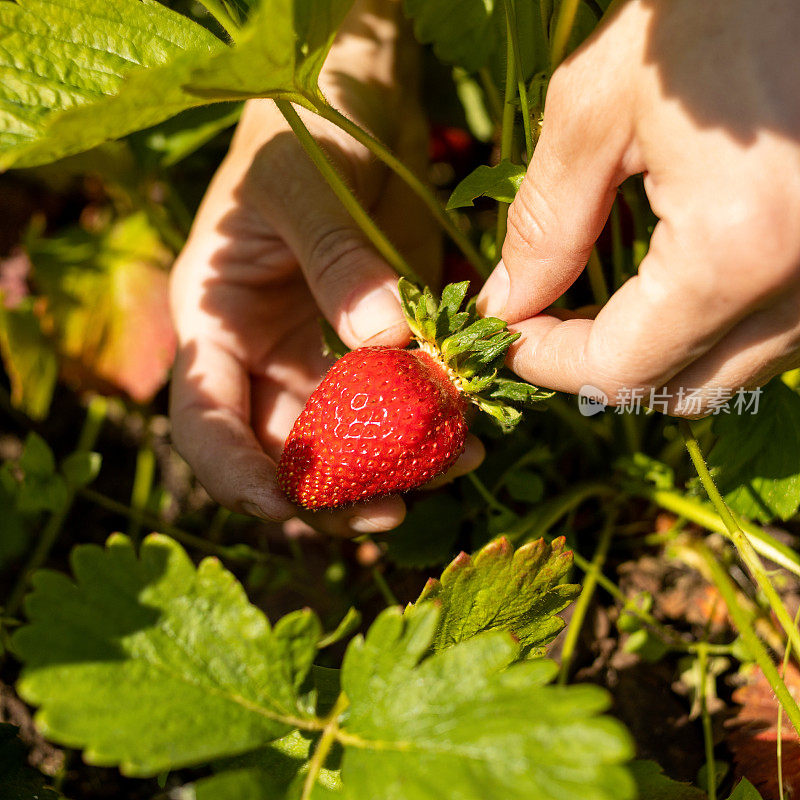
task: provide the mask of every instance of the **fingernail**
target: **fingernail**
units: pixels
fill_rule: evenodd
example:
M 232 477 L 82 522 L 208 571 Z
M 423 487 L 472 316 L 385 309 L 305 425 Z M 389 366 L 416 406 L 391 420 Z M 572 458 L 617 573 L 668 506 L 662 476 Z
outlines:
M 501 260 L 489 277 L 477 298 L 477 309 L 482 316 L 501 316 L 508 302 L 510 286 L 510 278 L 507 270 Z
M 375 339 L 399 324 L 405 324 L 404 317 L 397 297 L 387 287 L 378 287 L 358 299 L 348 317 L 351 329 L 356 339 L 363 344 Z

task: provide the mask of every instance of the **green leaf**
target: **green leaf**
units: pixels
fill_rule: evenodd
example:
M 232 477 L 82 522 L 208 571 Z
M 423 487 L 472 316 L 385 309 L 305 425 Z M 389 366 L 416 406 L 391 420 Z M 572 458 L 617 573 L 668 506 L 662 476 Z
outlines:
M 75 489 L 83 488 L 92 482 L 99 474 L 102 463 L 102 457 L 99 453 L 82 451 L 73 453 L 62 462 L 61 470 L 68 484 Z
M 191 108 L 222 101 L 279 96 L 308 104 L 320 100 L 317 77 L 334 35 L 352 0 L 334 0 L 314 7 L 311 0 L 262 0 L 237 38 L 236 45 L 230 48 L 200 25 L 152 0 L 107 0 L 100 5 L 89 0 L 24 0 L 18 3 L 2 2 L 0 11 L 0 169 L 46 163 L 154 125 Z
M 708 458 L 709 466 L 715 470 L 715 478 L 729 505 L 738 513 L 748 518 L 764 522 L 777 518 L 787 520 L 796 513 L 800 504 L 800 396 L 779 380 L 774 380 L 763 388 L 757 414 L 722 414 L 714 418 L 713 429 L 718 439 Z
M 493 19 L 495 8 L 495 0 L 405 0 L 404 6 L 406 14 L 413 20 L 416 38 L 423 44 L 432 44 L 436 56 L 443 61 L 463 67 L 469 71 L 476 71 L 485 65 L 501 41 L 498 28 Z
M 74 548 L 71 561 L 76 583 L 50 570 L 37 573 L 25 607 L 31 623 L 14 634 L 14 646 L 25 667 L 17 689 L 26 701 L 40 707 L 36 718 L 39 729 L 56 742 L 84 749 L 85 761 L 99 765 L 118 765 L 126 775 L 147 775 L 250 751 L 284 735 L 313 717 L 300 691 L 317 649 L 321 626 L 310 610 L 287 615 L 272 628 L 260 610 L 249 604 L 240 583 L 213 558 L 206 558 L 196 569 L 182 548 L 169 538 L 155 534 L 145 539 L 138 559 L 129 540 L 119 535 L 111 536 L 105 548 L 85 544 Z
M 56 465 L 55 458 L 52 450 L 45 440 L 35 432 L 29 432 L 25 440 L 23 452 L 19 460 L 19 466 L 24 472 L 26 476 L 35 475 L 45 477 L 53 475 Z
M 498 629 L 511 632 L 520 645 L 522 655 L 539 655 L 566 624 L 556 615 L 570 603 L 581 589 L 578 585 L 560 584 L 572 565 L 572 552 L 565 549 L 565 539 L 561 537 L 548 544 L 542 539 L 524 545 L 515 551 L 506 538 L 502 537 L 484 546 L 474 557 L 462 552 L 445 570 L 440 580 L 430 579 L 416 603 L 433 600 L 441 604 L 442 612 L 432 645 L 435 651 L 440 651 L 484 631 Z
M 493 381 L 491 393 L 489 393 L 491 398 L 526 404 L 533 404 L 551 398 L 555 392 L 541 389 L 528 383 L 502 378 L 497 378 Z
M 0 168 L 46 163 L 140 129 L 147 128 L 202 101 L 183 89 L 197 60 L 227 48 L 202 26 L 152 0 L 106 0 L 101 5 L 87 0 L 24 0 L 0 5 L 0 153 Z
M 320 649 L 327 647 L 351 636 L 360 627 L 362 619 L 361 613 L 353 607 L 350 607 L 340 622 L 334 630 L 326 634 L 318 641 L 317 646 Z
M 509 474 L 505 481 L 505 486 L 508 492 L 513 499 L 531 504 L 535 504 L 541 501 L 544 495 L 544 483 L 540 475 L 532 470 L 522 469 L 517 469 Z
M 742 778 L 728 799 L 729 800 L 763 800 L 762 796 L 757 790 L 746 778 Z
M 45 781 L 42 775 L 27 764 L 25 747 L 17 735 L 18 729 L 12 725 L 0 723 L 0 800 L 58 800 L 59 795 L 45 786 Z
M 459 534 L 460 522 L 463 512 L 462 505 L 447 493 L 438 492 L 414 501 L 405 519 L 401 525 L 386 536 L 387 557 L 401 567 L 417 569 L 440 565 L 452 557 L 454 545 Z
M 636 760 L 629 765 L 637 786 L 638 796 L 644 800 L 706 800 L 706 793 L 686 783 L 675 781 L 664 775 L 661 767 L 656 762 L 648 760 Z
M 299 798 L 306 775 L 305 766 L 311 754 L 313 740 L 295 731 L 272 744 L 241 756 L 225 760 L 214 765 L 215 775 L 197 782 L 194 786 L 194 800 L 277 800 L 281 798 Z M 336 796 L 332 792 L 340 787 L 339 770 L 323 768 L 319 774 L 313 796 L 314 800 Z
M 527 169 L 522 165 L 514 164 L 509 161 L 502 161 L 495 166 L 480 165 L 457 185 L 450 198 L 447 205 L 448 209 L 472 206 L 475 199 L 484 196 L 506 203 L 512 203 L 525 175 Z
M 439 629 L 439 610 L 429 602 L 403 613 L 396 607 L 382 612 L 365 637 L 352 641 L 345 656 L 342 680 L 350 705 L 342 725 L 344 752 L 341 771 L 344 797 L 350 800 L 438 800 L 442 798 L 524 800 L 630 800 L 636 787 L 622 764 L 633 753 L 629 737 L 617 721 L 598 715 L 609 706 L 606 693 L 594 686 L 555 687 L 544 685 L 555 675 L 555 665 L 543 659 L 512 664 L 519 649 L 510 634 L 492 630 L 425 658 Z
M 13 406 L 36 420 L 44 419 L 48 413 L 58 378 L 58 360 L 51 343 L 44 334 L 36 311 L 34 298 L 29 297 L 13 308 L 5 308 L 0 300 L 0 353 L 11 383 L 11 399 Z

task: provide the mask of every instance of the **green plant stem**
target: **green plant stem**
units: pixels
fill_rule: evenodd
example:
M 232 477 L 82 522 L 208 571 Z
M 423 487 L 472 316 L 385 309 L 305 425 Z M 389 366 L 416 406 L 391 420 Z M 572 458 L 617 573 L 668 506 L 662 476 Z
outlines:
M 92 489 L 81 489 L 80 495 L 96 505 L 112 513 L 129 518 L 137 518 L 141 525 L 145 526 L 151 530 L 166 534 L 179 541 L 200 551 L 234 561 L 252 561 L 264 563 L 272 559 L 269 555 L 255 550 L 247 545 L 220 546 L 204 538 L 190 533 L 154 515 L 144 512 L 139 512 L 129 506 Z
M 569 674 L 570 668 L 582 627 L 598 582 L 598 577 L 602 571 L 609 549 L 617 516 L 615 508 L 609 514 L 600 536 L 596 550 L 591 562 L 588 567 L 581 592 L 574 604 L 573 613 L 569 623 L 563 643 L 561 662 L 558 677 L 558 684 L 565 685 Z
M 494 495 L 476 475 L 474 472 L 469 472 L 466 477 L 485 501 L 488 506 L 499 513 L 513 514 L 512 510 L 498 500 Z
M 130 517 L 127 533 L 132 540 L 138 541 L 141 530 L 140 514 L 146 510 L 152 491 L 155 476 L 156 464 L 155 454 L 150 444 L 150 436 L 148 431 L 143 442 L 138 449 L 130 504 L 132 509 L 137 512 L 137 516 Z
M 549 47 L 550 37 L 550 27 L 553 10 L 553 0 L 540 0 L 539 4 L 541 28 L 544 41 Z
M 609 299 L 609 291 L 603 271 L 602 263 L 601 263 L 596 247 L 592 249 L 587 265 L 587 269 L 593 296 L 595 304 L 604 305 Z
M 338 127 L 360 143 L 397 175 L 422 201 L 465 257 L 483 278 L 488 277 L 491 267 L 465 233 L 460 230 L 434 193 L 417 175 L 392 153 L 390 149 L 374 136 L 324 101 L 314 105 L 314 112 Z
M 478 74 L 483 88 L 487 98 L 487 101 L 491 116 L 494 122 L 499 124 L 502 118 L 503 106 L 501 98 L 490 72 L 487 67 L 482 67 Z
M 510 26 L 507 18 L 506 23 L 507 34 L 506 39 L 506 71 L 504 93 L 504 100 L 501 129 L 500 160 L 510 160 L 512 153 L 514 133 L 515 111 L 514 98 L 516 94 L 516 73 L 513 43 L 513 38 L 510 32 Z M 509 203 L 499 202 L 495 246 L 495 250 L 498 255 L 502 252 L 502 247 L 506 234 Z
M 372 567 L 372 577 L 380 593 L 388 606 L 400 605 L 399 601 L 391 589 L 391 588 L 378 567 Z
M 605 497 L 614 496 L 617 492 L 612 486 L 599 482 L 589 482 L 575 485 L 561 495 L 557 497 L 523 517 L 509 529 L 506 535 L 512 543 L 517 544 L 539 538 L 545 534 L 557 521 L 587 500 L 596 497 Z
M 661 508 L 676 514 L 708 530 L 722 534 L 727 534 L 727 528 L 712 506 L 698 498 L 693 498 L 671 489 L 661 489 L 648 485 L 641 485 L 630 488 L 632 494 L 650 500 Z M 800 555 L 755 525 L 737 517 L 736 520 L 756 551 L 762 556 L 776 563 L 800 577 Z
M 339 729 L 339 718 L 349 705 L 349 701 L 345 694 L 341 693 L 326 719 L 325 724 L 312 757 L 309 763 L 308 772 L 302 789 L 301 800 L 310 800 L 320 772 L 323 767 L 332 747 L 336 740 Z
M 231 16 L 223 3 L 218 0 L 200 0 L 201 4 L 228 35 L 232 41 L 236 41 L 237 35 L 241 27 L 239 23 Z
M 597 20 L 599 21 L 604 17 L 604 12 L 602 8 L 596 0 L 583 0 L 586 6 Z
M 700 642 L 697 652 L 699 662 L 700 674 L 699 700 L 701 715 L 706 763 L 708 800 L 716 800 L 716 784 L 717 786 L 712 723 L 707 705 L 706 690 L 706 685 L 708 673 L 708 653 L 704 642 Z
M 424 283 L 418 275 L 375 223 L 358 201 L 311 134 L 290 102 L 283 100 L 275 100 L 276 105 L 288 123 L 309 157 L 359 227 L 376 249 L 396 272 L 410 281 L 420 285 Z
M 696 542 L 694 548 L 704 561 L 711 576 L 726 604 L 728 611 L 746 646 L 765 676 L 777 698 L 798 734 L 800 736 L 800 709 L 784 682 L 764 645 L 754 631 L 751 615 L 737 602 L 736 589 L 726 571 L 713 554 L 704 544 Z
M 504 0 L 507 29 L 507 35 L 511 43 L 513 53 L 517 83 L 517 90 L 520 102 L 526 149 L 527 161 L 532 160 L 534 147 L 531 126 L 531 118 L 527 90 L 521 58 L 521 53 L 518 38 L 515 4 L 514 0 Z
M 20 575 L 5 607 L 6 613 L 13 617 L 19 611 L 33 573 L 43 566 L 60 534 L 64 523 L 74 503 L 77 490 L 68 486 L 65 502 L 59 510 L 52 513 L 42 530 L 36 545 Z M 95 444 L 106 417 L 108 403 L 105 397 L 97 395 L 90 401 L 75 452 L 90 452 Z
M 551 72 L 555 70 L 564 59 L 571 34 L 573 29 L 580 0 L 562 0 L 559 9 L 551 44 L 551 55 L 550 60 Z
M 779 791 L 779 800 L 784 800 L 783 769 L 782 750 L 783 706 L 779 704 L 778 711 L 776 729 L 777 730 L 776 743 L 777 776 Z M 791 642 L 788 642 L 783 658 L 781 675 L 785 683 L 785 677 L 791 653 Z M 795 626 L 800 622 L 800 609 L 799 607 L 794 619 Z
M 770 580 L 758 555 L 729 509 L 712 478 L 690 424 L 683 419 L 680 426 L 688 452 L 708 496 L 726 527 L 728 536 L 733 543 L 742 561 L 768 602 L 796 653 L 800 652 L 800 632 Z

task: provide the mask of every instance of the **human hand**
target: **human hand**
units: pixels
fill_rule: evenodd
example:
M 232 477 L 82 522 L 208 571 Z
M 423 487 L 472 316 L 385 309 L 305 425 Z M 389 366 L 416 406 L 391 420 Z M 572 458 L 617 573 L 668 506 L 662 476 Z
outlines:
M 679 389 L 700 389 L 706 411 L 716 388 L 753 387 L 800 363 L 800 99 L 795 82 L 800 70 L 800 11 L 794 0 L 772 0 L 754 5 L 746 0 L 631 0 L 554 73 L 548 92 L 542 134 L 521 189 L 511 208 L 502 261 L 481 292 L 478 305 L 482 313 L 503 317 L 521 334 L 507 361 L 514 371 L 534 384 L 575 393 L 586 383 L 605 392 L 612 401 L 623 388 L 662 389 L 670 398 L 669 413 L 690 415 L 686 405 L 679 406 Z M 563 312 L 541 313 L 577 279 L 607 218 L 620 182 L 643 171 L 647 194 L 659 221 L 638 274 L 619 288 L 594 319 L 565 318 Z
M 271 519 L 284 519 L 299 514 L 275 484 L 275 463 L 296 417 L 332 361 L 322 356 L 319 317 L 323 313 L 347 345 L 406 345 L 410 337 L 398 300 L 397 277 L 366 240 L 303 151 L 273 103 L 258 100 L 247 105 L 229 153 L 212 182 L 171 278 L 171 305 L 179 343 L 172 384 L 171 409 L 174 443 L 214 499 L 233 509 Z M 324 91 L 333 104 L 394 145 L 395 152 L 413 168 L 423 170 L 428 138 L 421 111 L 407 88 L 415 84 L 395 19 L 400 4 L 369 0 L 361 4 L 330 53 L 322 79 Z M 441 254 L 437 233 L 428 215 L 401 182 L 378 166 L 352 138 L 311 114 L 297 110 L 366 208 L 415 268 L 435 282 Z M 404 504 L 395 496 L 339 511 L 313 514 L 313 526 L 343 535 L 391 529 L 403 520 Z M 451 475 L 473 469 L 483 456 L 479 443 L 473 439 Z

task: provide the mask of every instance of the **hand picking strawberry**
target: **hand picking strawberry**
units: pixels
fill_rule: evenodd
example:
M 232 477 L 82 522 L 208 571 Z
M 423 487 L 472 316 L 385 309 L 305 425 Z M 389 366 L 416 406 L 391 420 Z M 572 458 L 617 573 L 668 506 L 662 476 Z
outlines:
M 423 292 L 402 278 L 399 285 L 404 311 L 418 347 L 410 350 L 388 347 L 362 347 L 346 354 L 335 363 L 308 401 L 288 436 L 278 469 L 278 482 L 290 500 L 309 509 L 333 508 L 418 487 L 448 469 L 463 451 L 467 430 L 466 411 L 471 403 L 492 416 L 506 430 L 513 428 L 522 415 L 511 403 L 530 403 L 551 396 L 530 385 L 498 377 L 507 349 L 518 335 L 509 333 L 503 320 L 479 317 L 472 301 L 460 312 L 469 282 L 447 285 L 438 304 L 428 288 Z

